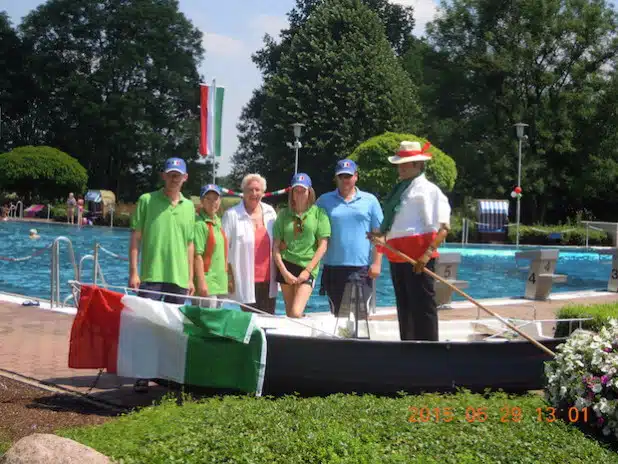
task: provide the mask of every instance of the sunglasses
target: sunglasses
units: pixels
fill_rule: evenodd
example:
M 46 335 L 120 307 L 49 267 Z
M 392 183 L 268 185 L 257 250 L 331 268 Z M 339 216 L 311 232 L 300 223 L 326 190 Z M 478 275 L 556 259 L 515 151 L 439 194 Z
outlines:
M 353 176 L 349 174 L 341 174 L 337 175 L 338 178 L 347 180 L 348 179 L 352 178 Z
M 303 221 L 302 219 L 298 217 L 294 217 L 294 233 L 295 237 L 296 237 L 303 232 Z

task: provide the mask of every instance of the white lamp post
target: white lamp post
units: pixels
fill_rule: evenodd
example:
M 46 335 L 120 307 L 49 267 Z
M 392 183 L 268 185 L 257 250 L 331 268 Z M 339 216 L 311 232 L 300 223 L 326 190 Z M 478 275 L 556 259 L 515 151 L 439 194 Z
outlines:
M 522 141 L 524 138 L 524 131 L 528 124 L 522 123 L 517 123 L 513 125 L 516 127 L 516 132 L 518 139 L 518 178 L 517 187 L 521 187 L 521 169 L 522 147 Z M 519 248 L 520 222 L 520 193 L 517 196 L 516 223 L 516 247 Z
M 294 174 L 298 173 L 298 162 L 299 150 L 302 146 L 302 145 L 299 139 L 301 135 L 302 131 L 302 126 L 303 128 L 305 124 L 299 123 L 292 124 L 295 141 L 293 144 L 288 142 L 287 145 L 290 148 L 295 148 L 295 169 Z

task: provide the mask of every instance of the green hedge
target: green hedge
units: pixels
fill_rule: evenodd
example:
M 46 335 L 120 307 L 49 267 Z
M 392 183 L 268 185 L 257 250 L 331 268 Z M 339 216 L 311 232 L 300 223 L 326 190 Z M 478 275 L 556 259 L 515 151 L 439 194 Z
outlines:
M 582 226 L 571 226 L 567 225 L 551 226 L 533 225 L 535 226 L 526 226 L 522 225 L 520 228 L 520 244 L 535 245 L 576 246 L 586 246 L 586 227 Z M 612 246 L 612 238 L 604 231 L 600 231 L 588 229 L 588 246 Z M 451 229 L 447 237 L 447 241 L 454 242 L 461 242 L 463 230 L 462 217 L 453 215 L 451 218 Z M 479 243 L 481 238 L 477 229 L 477 225 L 469 221 L 468 243 Z M 516 227 L 512 224 L 509 228 L 509 232 L 505 239 L 504 243 L 516 244 Z M 560 238 L 556 239 L 550 238 L 550 233 L 561 233 Z
M 511 463 L 618 462 L 617 455 L 587 437 L 576 428 L 560 421 L 549 423 L 536 410 L 548 406 L 539 395 L 509 396 L 503 393 L 480 395 L 463 392 L 455 395 L 426 395 L 389 398 L 371 396 L 335 395 L 324 398 L 302 398 L 291 396 L 277 399 L 242 397 L 209 398 L 198 402 L 186 401 L 181 406 L 171 399 L 99 426 L 62 431 L 58 433 L 94 448 L 106 455 L 125 464 L 141 462 L 156 463 L 300 463 L 488 463 L 507 462 Z M 520 408 L 522 420 L 518 422 L 512 421 L 514 408 Z M 421 421 L 421 408 L 426 408 L 422 415 L 426 422 Z
M 562 307 L 558 312 L 557 319 L 592 318 L 590 321 L 584 321 L 581 325 L 583 329 L 594 331 L 599 331 L 603 326 L 608 325 L 609 319 L 618 319 L 618 303 L 607 303 L 605 304 L 591 304 L 593 305 L 572 304 Z M 558 322 L 556 329 L 556 337 L 561 337 L 568 336 L 570 327 L 568 322 Z M 576 327 L 571 327 L 571 329 L 579 327 L 579 322 Z M 576 324 L 570 324 L 573 326 Z
M 561 245 L 586 246 L 586 227 L 580 226 L 571 226 L 567 225 L 561 226 L 544 226 L 536 225 L 534 226 L 520 226 L 520 244 L 537 244 L 541 245 L 548 244 Z M 611 246 L 612 242 L 611 238 L 605 231 L 598 231 L 590 229 L 588 232 L 588 242 L 589 246 Z M 510 226 L 508 237 L 510 243 L 516 243 L 516 226 Z M 560 239 L 551 239 L 549 235 L 552 233 L 561 233 Z

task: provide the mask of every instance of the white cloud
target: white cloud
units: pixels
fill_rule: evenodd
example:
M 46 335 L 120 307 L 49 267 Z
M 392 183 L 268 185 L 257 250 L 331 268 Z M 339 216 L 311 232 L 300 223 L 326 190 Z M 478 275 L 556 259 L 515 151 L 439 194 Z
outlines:
M 242 55 L 245 51 L 245 47 L 242 41 L 231 37 L 219 34 L 206 32 L 203 37 L 203 44 L 207 55 L 214 56 L 233 57 Z
M 266 33 L 274 38 L 278 37 L 280 31 L 288 26 L 288 19 L 284 16 L 260 14 L 252 18 L 249 23 L 250 28 L 262 37 Z
M 435 0 L 391 0 L 393 3 L 405 6 L 412 6 L 414 10 L 415 27 L 413 33 L 419 37 L 425 34 L 425 28 L 426 24 L 434 19 L 438 12 L 438 6 Z

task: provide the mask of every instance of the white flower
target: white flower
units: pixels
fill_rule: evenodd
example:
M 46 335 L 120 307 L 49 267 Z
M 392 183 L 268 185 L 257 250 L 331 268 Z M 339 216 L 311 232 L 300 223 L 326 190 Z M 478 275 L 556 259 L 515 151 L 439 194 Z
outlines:
M 602 385 L 599 383 L 595 383 L 592 387 L 591 389 L 593 393 L 600 393 L 602 390 Z

